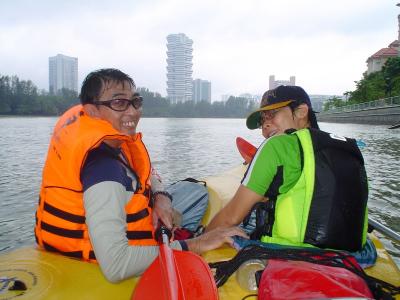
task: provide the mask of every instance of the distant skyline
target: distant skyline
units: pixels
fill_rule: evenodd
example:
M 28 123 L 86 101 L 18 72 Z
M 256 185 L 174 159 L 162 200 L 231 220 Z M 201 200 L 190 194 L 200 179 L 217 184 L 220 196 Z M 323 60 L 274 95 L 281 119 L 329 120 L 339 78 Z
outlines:
M 398 1 L 382 0 L 346 0 L 326 1 L 310 0 L 298 1 L 294 0 L 268 1 L 259 0 L 235 1 L 154 0 L 98 1 L 90 0 L 51 1 L 5 0 L 0 2 L 0 75 L 16 75 L 22 80 L 32 80 L 38 88 L 48 90 L 48 58 L 60 54 L 79 58 L 78 87 L 89 72 L 99 68 L 112 67 L 118 68 L 132 76 L 137 85 L 166 96 L 166 35 L 183 32 L 193 40 L 193 78 L 205 78 L 212 82 L 212 101 L 219 100 L 223 94 L 239 95 L 244 93 L 261 94 L 268 89 L 269 75 L 273 74 L 278 78 L 296 77 L 296 84 L 304 87 L 309 94 L 341 95 L 356 88 L 354 82 L 360 80 L 367 68 L 366 59 L 398 38 L 397 16 L 400 12 L 400 8 L 395 6 Z

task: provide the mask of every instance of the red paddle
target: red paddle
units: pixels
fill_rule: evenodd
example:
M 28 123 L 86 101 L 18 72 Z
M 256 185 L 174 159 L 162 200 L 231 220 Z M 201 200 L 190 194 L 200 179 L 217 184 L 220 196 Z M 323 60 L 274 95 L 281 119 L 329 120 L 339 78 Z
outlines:
M 250 163 L 250 162 L 254 156 L 257 150 L 257 148 L 253 145 L 244 139 L 240 137 L 237 137 L 236 140 L 236 144 L 239 151 L 246 163 Z
M 199 256 L 191 252 L 175 250 L 169 247 L 170 231 L 163 225 L 156 233 L 160 246 L 159 255 L 144 273 L 137 284 L 131 299 L 138 300 L 156 299 L 165 300 L 192 300 L 199 299 L 210 300 L 218 299 L 218 291 L 211 271 L 207 263 Z

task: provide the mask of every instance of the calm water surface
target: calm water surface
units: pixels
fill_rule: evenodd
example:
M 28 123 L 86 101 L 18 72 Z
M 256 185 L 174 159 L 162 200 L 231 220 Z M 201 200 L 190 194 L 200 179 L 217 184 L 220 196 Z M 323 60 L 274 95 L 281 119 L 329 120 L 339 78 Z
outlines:
M 260 130 L 251 131 L 246 128 L 244 119 L 160 119 L 147 118 L 140 121 L 139 129 L 144 135 L 143 139 L 149 151 L 153 164 L 161 175 L 166 184 L 188 177 L 200 178 L 222 172 L 239 164 L 242 160 L 236 149 L 235 138 L 240 135 L 256 145 L 261 144 L 262 138 Z M 43 165 L 50 137 L 56 118 L 50 117 L 0 117 L 0 253 L 34 243 L 33 231 L 35 207 L 37 203 Z M 400 129 L 388 130 L 386 126 L 347 124 L 321 123 L 321 129 L 345 136 L 352 137 L 365 142 L 367 146 L 362 149 L 370 182 L 370 191 L 369 210 L 371 216 L 396 231 L 400 233 Z M 387 239 L 383 239 L 385 246 L 393 255 L 398 265 L 400 265 L 400 246 Z

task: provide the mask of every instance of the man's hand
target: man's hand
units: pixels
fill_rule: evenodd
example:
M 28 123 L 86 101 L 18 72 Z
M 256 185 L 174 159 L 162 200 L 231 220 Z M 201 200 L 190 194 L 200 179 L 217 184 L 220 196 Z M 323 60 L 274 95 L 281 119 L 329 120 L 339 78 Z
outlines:
M 248 237 L 245 232 L 238 227 L 234 226 L 235 227 L 223 228 L 217 228 L 207 232 L 197 237 L 192 239 L 186 240 L 189 250 L 198 254 L 221 247 L 225 243 L 226 243 L 233 247 L 233 241 L 232 237 L 237 235 L 248 239 Z
M 160 194 L 156 194 L 155 197 L 154 201 L 153 216 L 153 223 L 154 227 L 158 227 L 158 219 L 160 219 L 164 224 L 167 228 L 172 229 L 173 225 L 173 217 L 174 211 L 172 207 L 171 201 L 167 196 Z

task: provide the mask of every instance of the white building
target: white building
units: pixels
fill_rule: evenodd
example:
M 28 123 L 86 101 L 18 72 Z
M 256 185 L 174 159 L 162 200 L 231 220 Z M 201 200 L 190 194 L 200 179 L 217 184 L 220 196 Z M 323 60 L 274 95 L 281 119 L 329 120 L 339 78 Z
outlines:
M 290 79 L 288 80 L 275 80 L 275 75 L 270 75 L 269 78 L 269 89 L 273 89 L 281 85 L 285 85 L 294 86 L 295 84 L 295 76 L 290 76 Z
M 374 72 L 381 71 L 381 70 L 383 66 L 390 57 L 396 57 L 400 56 L 398 50 L 394 47 L 391 46 L 394 45 L 399 44 L 394 42 L 397 42 L 395 41 L 388 46 L 390 47 L 380 49 L 379 51 L 375 53 L 367 59 L 367 75 L 368 75 Z
M 196 79 L 193 82 L 193 101 L 197 102 L 204 101 L 211 103 L 211 82 L 206 80 Z
M 170 103 L 184 102 L 192 100 L 192 70 L 193 62 L 192 64 L 193 41 L 184 34 L 180 33 L 178 34 L 171 34 L 167 36 L 167 98 L 172 102 Z
M 55 57 L 49 57 L 49 92 L 52 94 L 57 94 L 57 92 L 64 88 L 78 92 L 78 58 L 66 56 L 58 53 Z

